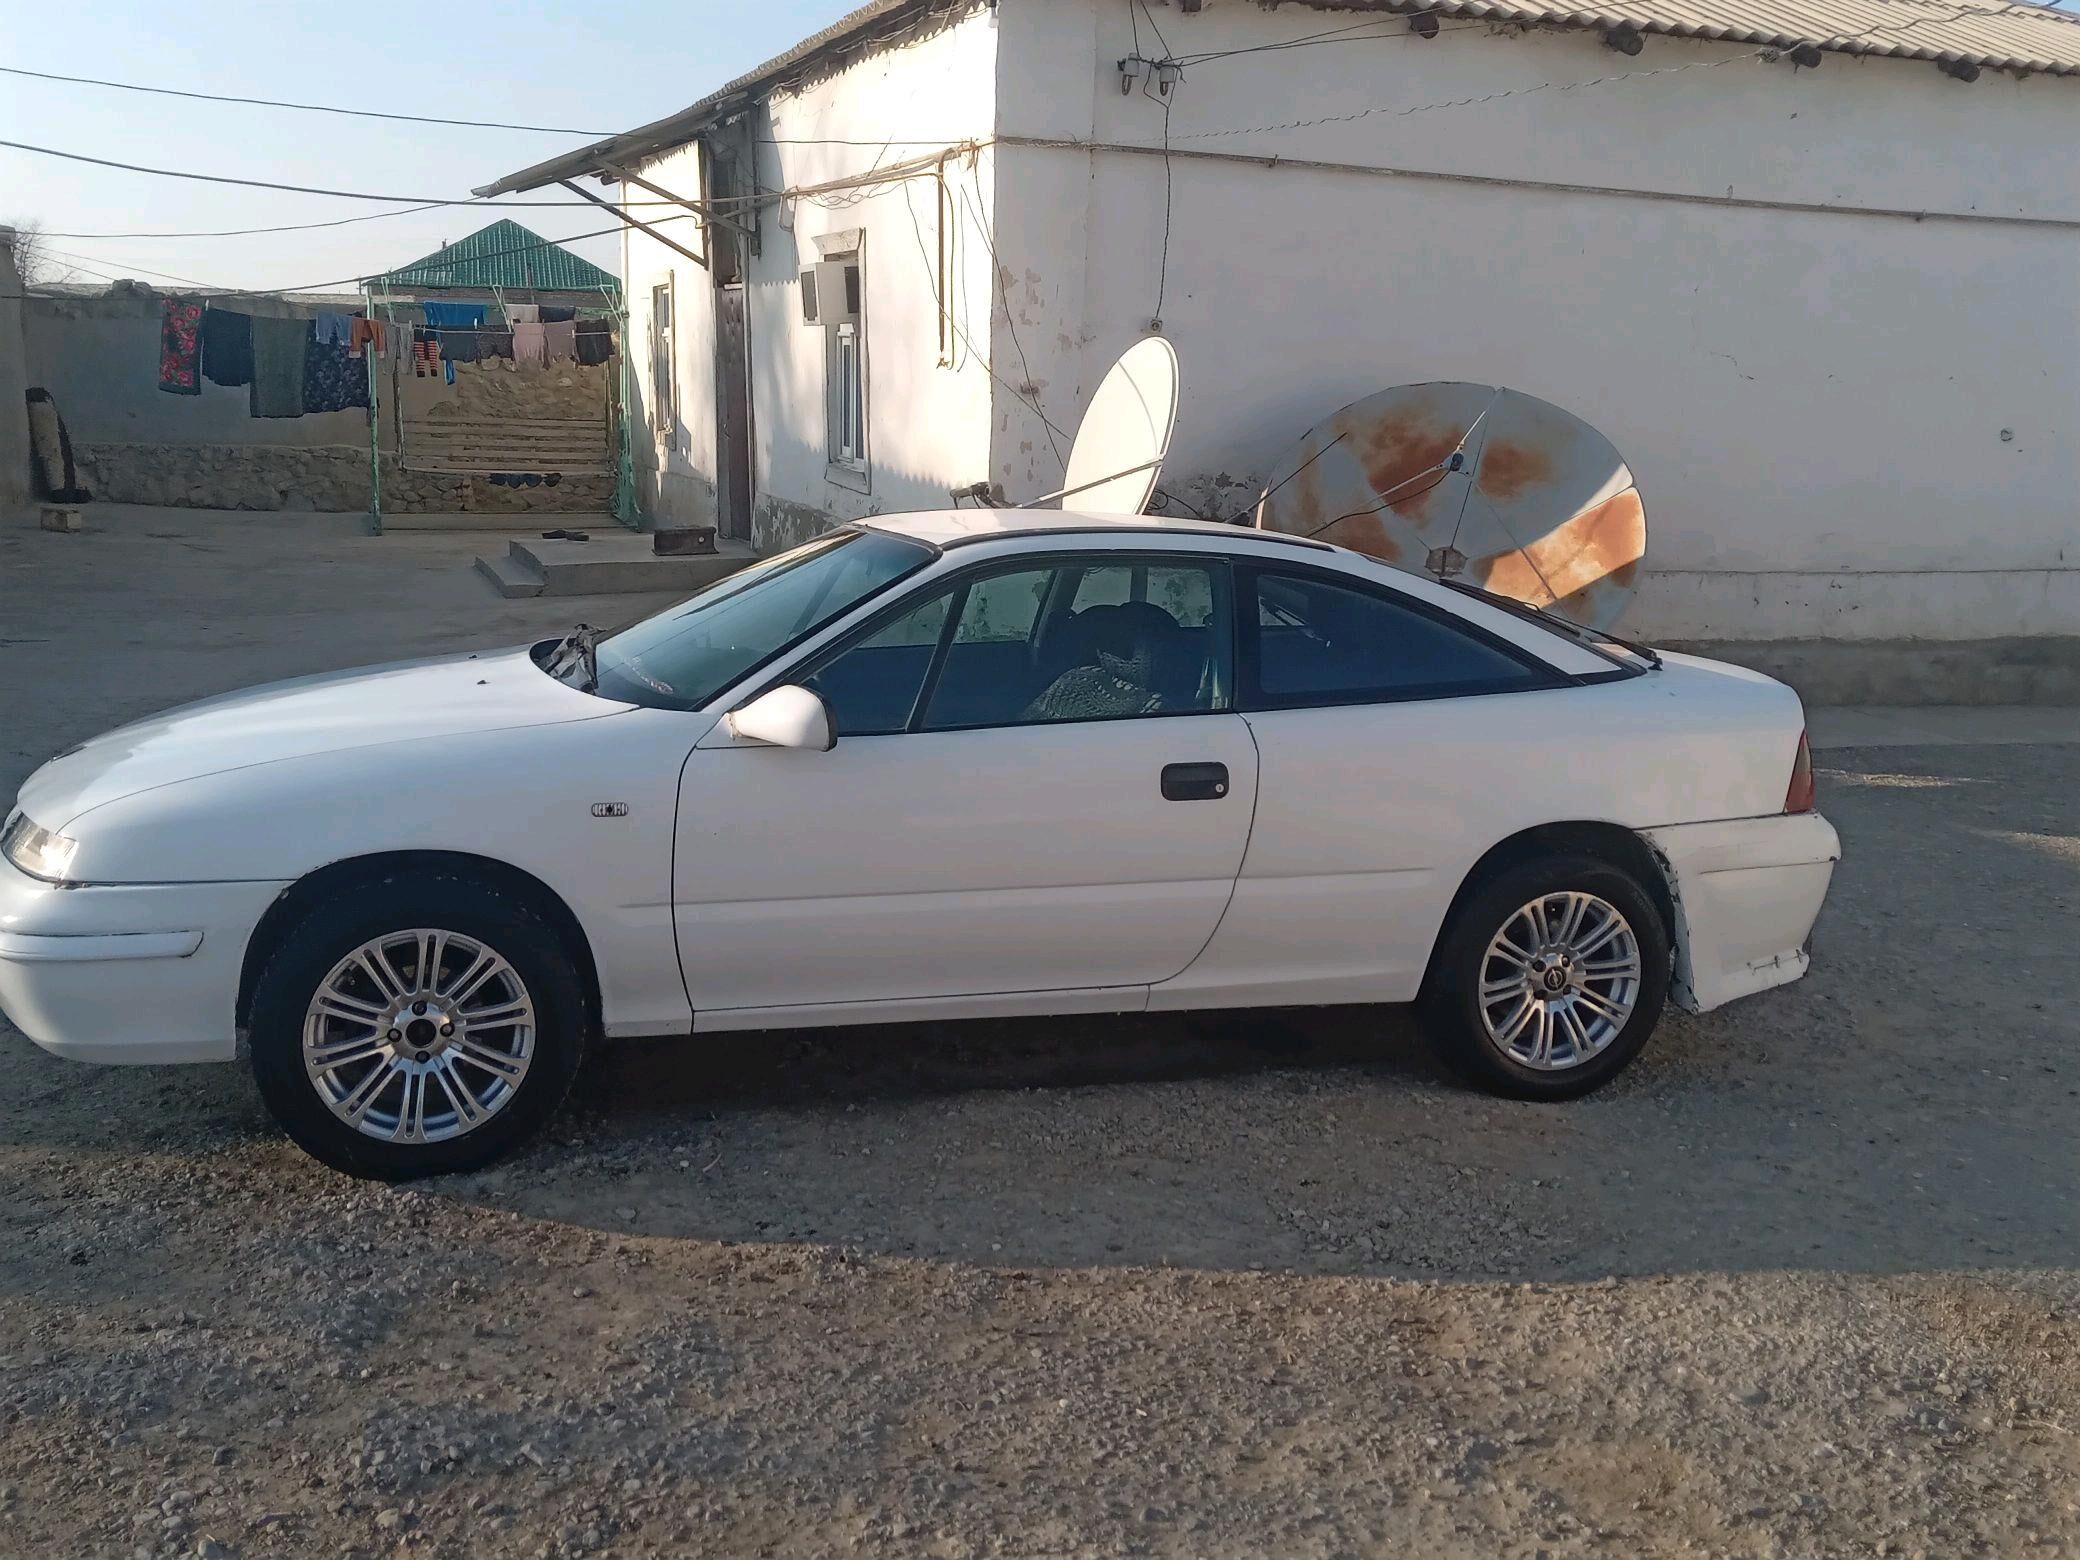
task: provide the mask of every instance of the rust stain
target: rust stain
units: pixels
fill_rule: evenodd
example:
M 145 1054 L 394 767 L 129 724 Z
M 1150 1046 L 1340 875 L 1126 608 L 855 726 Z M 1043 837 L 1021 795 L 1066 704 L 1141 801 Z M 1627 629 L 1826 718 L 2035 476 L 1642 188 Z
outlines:
M 1491 498 L 1507 501 L 1518 497 L 1528 488 L 1549 480 L 1552 473 L 1551 461 L 1545 452 L 1508 440 L 1498 440 L 1490 443 L 1481 456 L 1478 490 Z
M 1424 480 L 1461 445 L 1467 430 L 1457 422 L 1433 420 L 1429 410 L 1419 405 L 1401 409 L 1392 417 L 1362 428 L 1346 430 L 1339 418 L 1339 431 L 1349 431 L 1358 459 L 1376 496 L 1394 495 L 1388 507 L 1419 524 L 1431 518 L 1430 505 L 1439 483 Z
M 1644 512 L 1637 491 L 1628 489 L 1577 516 L 1526 546 L 1494 557 L 1477 566 L 1487 589 L 1541 606 L 1553 605 L 1557 599 L 1574 597 L 1608 580 L 1620 589 L 1629 585 L 1645 550 Z
M 1381 516 L 1375 513 L 1347 517 L 1339 520 L 1322 533 L 1321 539 L 1389 563 L 1398 563 L 1404 560 L 1406 551 L 1401 542 L 1394 537 Z

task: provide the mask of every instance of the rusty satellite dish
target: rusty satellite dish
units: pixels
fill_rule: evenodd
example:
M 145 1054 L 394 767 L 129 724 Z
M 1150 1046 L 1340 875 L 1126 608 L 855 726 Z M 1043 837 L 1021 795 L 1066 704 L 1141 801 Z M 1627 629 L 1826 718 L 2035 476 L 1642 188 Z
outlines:
M 1630 601 L 1645 548 L 1644 511 L 1632 474 L 1608 438 L 1573 414 L 1524 392 L 1480 384 L 1437 382 L 1391 388 L 1357 401 L 1311 431 L 1273 473 L 1255 514 L 1258 527 L 1328 541 L 1402 567 L 1468 582 L 1597 627 L 1611 628 Z

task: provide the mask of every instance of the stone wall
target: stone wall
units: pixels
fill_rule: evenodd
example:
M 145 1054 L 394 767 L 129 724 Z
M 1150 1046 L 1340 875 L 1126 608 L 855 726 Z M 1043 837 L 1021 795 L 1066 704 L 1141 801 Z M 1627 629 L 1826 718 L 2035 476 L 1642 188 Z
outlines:
M 366 448 L 298 448 L 208 445 L 190 446 L 84 444 L 74 446 L 81 481 L 102 502 L 231 509 L 367 512 L 369 494 L 369 460 Z M 491 483 L 487 478 L 406 471 L 386 452 L 382 472 L 384 511 L 398 513 L 602 513 L 612 506 L 612 477 L 568 476 L 553 486 L 511 487 Z

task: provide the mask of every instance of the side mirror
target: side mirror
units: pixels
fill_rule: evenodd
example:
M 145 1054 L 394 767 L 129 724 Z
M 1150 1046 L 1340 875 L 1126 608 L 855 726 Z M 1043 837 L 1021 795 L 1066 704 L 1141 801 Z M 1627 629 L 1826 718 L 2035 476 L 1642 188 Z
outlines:
M 723 717 L 732 736 L 738 739 L 788 749 L 829 751 L 836 745 L 835 726 L 827 704 L 819 694 L 798 685 L 785 685 L 771 690 Z

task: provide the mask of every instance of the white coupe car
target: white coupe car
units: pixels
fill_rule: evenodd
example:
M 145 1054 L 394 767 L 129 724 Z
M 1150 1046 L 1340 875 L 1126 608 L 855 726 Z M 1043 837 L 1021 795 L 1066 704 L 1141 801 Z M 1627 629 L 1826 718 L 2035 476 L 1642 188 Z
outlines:
M 588 1039 L 935 1018 L 1417 1001 L 1449 1060 L 1492 1090 L 1546 1100 L 1595 1089 L 1639 1053 L 1669 997 L 1697 1011 L 1798 978 L 1839 847 L 1816 811 L 1800 703 L 1788 688 L 1751 672 L 1643 648 L 1315 542 L 1235 527 L 1058 512 L 958 511 L 860 523 L 768 560 L 621 632 L 286 682 L 179 708 L 64 752 L 29 778 L 6 822 L 0 882 L 0 1006 L 32 1040 L 58 1056 L 115 1064 L 250 1059 L 263 1097 L 286 1131 L 316 1158 L 354 1173 L 397 1178 L 482 1165 L 537 1130 L 566 1093 Z

